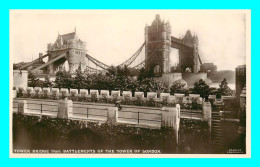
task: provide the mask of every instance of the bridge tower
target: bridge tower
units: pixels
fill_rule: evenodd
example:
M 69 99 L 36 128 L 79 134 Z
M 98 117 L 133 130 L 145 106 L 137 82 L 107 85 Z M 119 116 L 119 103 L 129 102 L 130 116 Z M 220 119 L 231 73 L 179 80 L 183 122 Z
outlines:
M 77 66 L 81 66 L 81 70 L 84 70 L 86 67 L 87 58 L 85 57 L 87 51 L 86 48 L 86 43 L 80 40 L 77 36 L 76 32 L 76 28 L 75 27 L 75 31 L 71 33 L 61 35 L 59 34 L 54 44 L 48 44 L 47 48 L 49 48 L 47 52 L 49 56 L 49 58 L 48 56 L 49 62 L 54 59 L 57 58 L 57 61 L 50 63 L 47 67 L 47 72 L 51 74 L 55 73 L 58 70 L 65 67 L 64 66 L 65 62 L 68 61 L 69 67 L 69 72 L 73 72 L 79 67 Z M 66 56 L 61 56 L 61 55 L 65 55 Z M 59 56 L 62 58 L 58 58 Z
M 152 70 L 156 73 L 169 73 L 171 68 L 170 63 L 170 57 L 171 37 L 171 27 L 169 23 L 161 20 L 160 15 L 157 14 L 154 20 L 150 26 L 147 25 L 145 28 L 145 63 L 146 69 L 151 70 Z
M 182 66 L 185 68 L 188 66 L 190 66 L 192 68 L 192 72 L 194 73 L 198 73 L 200 71 L 200 67 L 201 63 L 199 61 L 199 51 L 198 46 L 199 48 L 199 43 L 198 36 L 194 34 L 195 35 L 192 35 L 190 30 L 187 30 L 187 31 L 184 37 L 181 39 L 184 45 L 189 46 L 191 49 L 192 47 L 192 53 L 190 54 L 187 49 L 184 49 L 180 50 L 180 57 L 183 57 L 179 59 L 185 59 L 185 62 L 182 62 Z M 185 71 L 186 70 L 184 69 L 181 71 Z

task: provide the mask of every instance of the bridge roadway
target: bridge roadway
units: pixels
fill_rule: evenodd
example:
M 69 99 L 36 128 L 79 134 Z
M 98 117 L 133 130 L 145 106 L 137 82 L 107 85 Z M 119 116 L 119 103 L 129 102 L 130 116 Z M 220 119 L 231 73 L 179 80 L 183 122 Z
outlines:
M 66 53 L 64 53 L 52 59 L 44 64 L 41 65 L 37 67 L 30 71 L 33 73 L 36 72 L 36 71 L 41 69 L 49 65 L 62 58 L 66 56 Z
M 139 127 L 146 127 L 161 128 L 161 116 L 162 118 L 161 108 L 145 107 L 136 106 L 122 105 L 122 110 L 118 111 L 118 118 L 117 122 L 126 124 L 135 125 Z M 70 119 L 81 120 L 97 121 L 106 122 L 107 120 L 107 107 L 114 107 L 114 104 L 109 104 L 82 102 L 73 102 L 73 113 Z M 41 99 L 23 98 L 13 98 L 13 112 L 17 114 L 18 104 L 18 100 L 27 100 L 27 112 L 24 114 L 35 115 L 44 115 L 56 118 L 58 111 L 58 100 Z M 181 118 L 193 119 L 197 119 L 202 120 L 202 112 L 196 111 L 181 109 Z
M 44 54 L 46 55 L 40 56 L 40 57 L 36 59 L 31 62 L 27 63 L 19 68 L 21 69 L 21 70 L 30 66 L 34 64 L 35 63 L 40 62 L 38 61 L 48 56 L 50 55 L 48 54 Z

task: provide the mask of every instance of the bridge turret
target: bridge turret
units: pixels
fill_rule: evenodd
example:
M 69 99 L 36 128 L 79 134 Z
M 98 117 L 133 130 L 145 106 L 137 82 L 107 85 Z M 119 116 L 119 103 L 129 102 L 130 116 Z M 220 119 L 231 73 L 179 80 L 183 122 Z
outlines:
M 195 34 L 193 38 L 194 38 L 194 44 L 198 44 L 197 45 L 199 44 L 199 40 L 197 34 Z
M 193 39 L 193 57 L 194 55 L 193 60 L 194 64 L 193 67 L 193 71 L 194 73 L 198 73 L 200 70 L 199 54 L 199 47 L 198 49 L 199 43 L 198 36 L 194 34 Z

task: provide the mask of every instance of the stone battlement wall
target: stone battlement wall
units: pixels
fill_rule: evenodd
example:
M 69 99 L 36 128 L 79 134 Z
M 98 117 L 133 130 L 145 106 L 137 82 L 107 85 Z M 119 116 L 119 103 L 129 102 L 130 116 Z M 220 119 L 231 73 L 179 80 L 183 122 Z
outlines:
M 121 92 L 116 90 L 108 91 L 110 90 L 95 90 L 79 89 L 81 90 L 73 89 L 62 88 L 60 89 L 56 88 L 24 87 L 20 87 L 16 90 L 13 89 L 14 93 L 13 97 L 35 98 L 42 99 L 53 99 L 55 100 L 64 99 L 65 96 L 74 101 L 85 101 L 90 102 L 107 103 L 111 103 L 115 104 L 118 101 L 122 101 L 128 105 L 147 106 L 160 107 L 165 104 L 169 106 L 173 106 L 176 104 L 186 105 L 185 104 L 191 105 L 195 103 L 197 107 L 194 108 L 200 108 L 204 100 L 200 96 L 199 94 L 190 94 L 187 96 L 184 94 L 175 93 L 174 95 L 170 95 L 170 93 L 162 93 L 158 96 L 156 92 L 147 92 L 146 97 L 144 92 L 135 92 L 133 96 L 132 91 L 125 91 Z M 217 101 L 216 95 L 210 95 L 209 100 L 213 102 Z M 227 98 L 224 95 L 223 98 Z

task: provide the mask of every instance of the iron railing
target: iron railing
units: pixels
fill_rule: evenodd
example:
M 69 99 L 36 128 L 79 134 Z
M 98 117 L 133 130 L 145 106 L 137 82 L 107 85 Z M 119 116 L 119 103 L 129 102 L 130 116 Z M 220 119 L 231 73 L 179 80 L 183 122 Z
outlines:
M 79 106 L 71 106 L 73 109 L 73 115 L 86 116 L 87 119 L 92 119 L 89 117 L 93 116 L 91 117 L 101 117 L 106 118 L 107 121 L 108 119 L 108 109 L 106 108 L 102 108 L 88 107 L 90 106 L 85 107 L 81 106 L 83 107 Z M 89 112 L 90 109 L 103 110 L 106 112 L 104 115 L 100 114 L 96 114 L 92 113 Z M 85 109 L 85 112 L 74 112 L 74 109 L 78 109 L 76 108 L 81 109 Z
M 182 118 L 195 119 L 201 119 L 203 118 L 203 114 L 202 110 L 197 110 L 185 109 L 181 109 L 180 113 L 180 117 Z
M 127 110 L 127 108 L 124 109 L 117 112 L 120 116 L 116 117 L 119 119 L 132 120 L 131 122 L 135 122 L 139 124 L 144 121 L 155 123 L 161 123 L 162 113 L 162 111 L 158 110 L 161 113 L 156 113 L 144 112 Z M 89 119 L 89 118 L 98 117 L 106 118 L 107 121 L 108 119 L 108 109 L 104 107 L 105 108 L 98 108 L 90 106 L 84 106 L 84 104 L 76 104 L 79 105 L 83 105 L 81 106 L 77 106 L 73 105 L 73 115 L 84 116 Z M 30 101 L 26 104 L 29 106 L 25 109 L 27 109 L 36 113 L 41 114 L 47 114 L 47 112 L 52 113 L 57 113 L 58 111 L 58 104 L 46 104 L 46 102 L 50 102 L 54 103 L 58 101 L 55 101 L 45 100 L 44 103 L 35 103 L 31 101 Z M 202 110 L 181 109 L 180 113 L 180 117 L 182 118 L 195 119 L 202 119 L 203 115 Z M 142 115 L 142 114 L 146 115 L 157 116 L 158 119 L 150 119 L 146 117 L 145 119 Z M 17 101 L 13 101 L 13 110 L 17 109 L 18 111 L 18 103 Z M 99 110 L 104 111 L 104 114 L 90 112 L 91 108 L 93 110 Z M 46 109 L 45 109 L 48 105 L 48 107 L 52 106 L 57 108 L 56 110 Z M 74 109 L 82 109 L 85 111 L 81 112 L 77 111 Z M 35 105 L 40 107 L 29 107 L 30 105 Z M 127 117 L 126 113 L 133 114 L 135 115 L 128 115 Z M 123 113 L 124 116 L 122 116 Z
M 46 114 L 46 112 L 55 113 L 59 112 L 58 111 L 58 105 L 56 104 L 57 105 L 49 104 L 39 103 L 35 103 L 29 102 L 31 103 L 27 103 L 27 105 L 33 105 L 40 106 L 40 108 L 34 108 L 28 107 L 25 109 L 32 111 L 39 111 L 41 115 L 42 114 Z M 53 106 L 57 108 L 57 110 L 52 110 L 48 109 L 50 110 L 44 109 L 43 110 L 44 106 L 49 106 L 47 107 Z
M 118 119 L 134 120 L 139 124 L 140 124 L 140 121 L 146 121 L 156 123 L 161 123 L 162 121 L 162 115 L 161 111 L 160 113 L 152 113 L 144 112 L 136 111 L 138 112 L 128 110 L 125 110 L 121 111 L 118 112 L 122 113 L 132 113 L 136 114 L 136 117 L 130 117 L 122 116 L 118 116 Z M 158 116 L 161 118 L 159 119 L 154 119 L 140 118 L 140 114 L 144 114 L 149 115 Z
M 45 103 L 37 103 L 31 101 L 27 103 L 27 108 L 24 108 L 30 111 L 28 112 L 33 112 L 39 114 L 47 114 L 47 112 L 53 113 L 57 113 L 58 111 L 58 104 L 46 104 L 47 101 L 45 101 Z M 18 103 L 17 101 L 13 101 L 13 109 L 17 109 L 18 111 Z M 52 106 L 55 108 L 57 108 L 57 110 L 45 109 L 43 108 L 49 107 Z M 55 101 L 48 101 L 50 102 L 54 102 Z M 17 106 L 14 105 L 17 104 Z M 31 106 L 34 105 L 34 107 Z
M 30 102 L 31 103 L 27 103 L 27 105 L 36 105 L 41 107 L 39 108 L 32 108 L 28 107 L 25 109 L 32 111 L 33 110 L 34 111 L 38 111 L 42 114 L 44 114 L 44 112 L 47 113 L 45 112 L 57 113 L 58 111 L 58 106 L 56 103 L 55 105 L 51 104 L 38 103 L 34 103 Z M 45 106 L 53 106 L 57 107 L 57 110 L 47 110 L 42 108 Z

